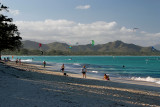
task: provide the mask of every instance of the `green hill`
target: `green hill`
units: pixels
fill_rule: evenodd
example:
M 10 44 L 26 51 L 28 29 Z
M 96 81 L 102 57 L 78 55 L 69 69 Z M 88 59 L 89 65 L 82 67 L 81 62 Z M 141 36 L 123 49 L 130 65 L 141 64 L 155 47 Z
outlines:
M 151 47 L 144 47 L 133 44 L 124 43 L 124 42 L 118 40 L 114 42 L 110 42 L 105 44 L 100 44 L 92 46 L 91 44 L 83 45 L 76 45 L 69 48 L 69 45 L 65 43 L 55 42 L 47 44 L 42 44 L 42 46 L 43 47 L 39 48 L 39 43 L 34 41 L 32 41 L 26 40 L 28 41 L 23 41 L 23 49 L 22 47 L 20 54 L 19 52 L 13 53 L 12 54 L 36 55 L 40 55 L 41 53 L 40 51 L 42 50 L 44 53 L 44 55 L 159 55 L 160 52 L 159 52 L 156 50 L 153 51 Z M 10 52 L 9 54 L 11 54 Z
M 83 45 L 73 46 L 71 47 L 73 48 L 69 49 L 69 45 L 65 43 L 55 42 L 47 44 L 42 44 L 42 50 L 47 51 L 55 50 L 58 51 L 64 51 L 81 52 L 152 52 L 151 47 L 143 47 L 133 44 L 128 44 L 121 41 L 114 41 L 116 42 L 111 42 L 104 44 L 100 44 L 93 46 L 91 44 Z M 23 41 L 23 48 L 30 50 L 39 50 L 39 44 L 38 42 L 30 41 L 26 40 L 28 41 Z
M 27 41 L 22 41 L 23 47 L 23 48 L 31 50 L 39 50 L 39 43 L 34 41 L 26 40 Z M 42 44 L 42 48 L 41 46 L 42 50 L 46 50 L 45 51 L 49 49 L 49 46 L 46 44 Z
M 157 50 L 152 50 L 152 47 L 144 47 L 133 44 L 124 43 L 124 42 L 118 40 L 113 42 L 111 42 L 104 44 L 99 44 L 92 46 L 91 44 L 83 45 L 75 45 L 70 48 L 68 47 L 71 46 L 65 43 L 55 42 L 46 44 L 42 44 L 42 46 L 43 47 L 39 48 L 39 43 L 34 41 L 32 41 L 26 40 L 28 41 L 23 41 L 23 46 L 20 51 L 12 51 L 6 50 L 1 53 L 4 55 L 42 55 L 42 52 L 40 51 L 43 51 L 43 55 L 149 55 L 155 55 L 159 56 L 160 54 L 160 52 Z

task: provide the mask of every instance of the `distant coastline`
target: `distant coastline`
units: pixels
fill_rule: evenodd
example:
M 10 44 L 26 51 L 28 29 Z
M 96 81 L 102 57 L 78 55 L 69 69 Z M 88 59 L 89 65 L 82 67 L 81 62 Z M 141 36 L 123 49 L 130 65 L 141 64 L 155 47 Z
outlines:
M 79 52 L 79 53 L 66 54 L 65 52 L 61 54 L 54 53 L 50 54 L 46 53 L 48 52 L 43 52 L 46 54 L 42 55 L 39 53 L 36 54 L 32 53 L 34 51 L 34 49 L 31 53 L 30 50 L 27 51 L 30 53 L 26 54 L 21 54 L 21 52 L 16 52 L 18 51 L 14 52 L 16 51 L 2 51 L 2 55 L 5 56 L 160 56 L 160 52 L 152 53 L 146 53 L 148 52 L 144 53 L 136 53 L 132 54 L 124 53 L 112 53 L 106 54 L 108 53 L 104 54 L 100 54 L 94 53 L 90 52 L 92 53 L 87 53 L 87 54 Z

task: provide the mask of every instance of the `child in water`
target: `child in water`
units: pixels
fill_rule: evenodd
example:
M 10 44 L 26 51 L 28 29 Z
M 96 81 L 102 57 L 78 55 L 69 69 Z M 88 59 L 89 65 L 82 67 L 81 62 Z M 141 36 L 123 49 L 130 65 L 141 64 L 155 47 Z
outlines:
M 110 80 L 108 75 L 106 74 L 104 74 L 104 78 L 102 79 L 106 80 Z

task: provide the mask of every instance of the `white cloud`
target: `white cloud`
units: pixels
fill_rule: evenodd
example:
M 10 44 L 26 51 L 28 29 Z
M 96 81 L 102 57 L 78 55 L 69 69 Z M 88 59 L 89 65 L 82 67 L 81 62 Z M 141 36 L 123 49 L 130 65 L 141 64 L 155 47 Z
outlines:
M 92 6 L 88 5 L 82 5 L 84 6 L 80 5 L 75 8 L 77 9 L 88 9 Z
M 119 30 L 123 33 L 127 33 L 134 32 L 132 29 L 128 29 L 125 27 L 123 27 Z
M 44 21 L 16 21 L 15 23 L 18 27 L 21 33 L 21 37 L 25 40 L 35 40 L 43 43 L 47 43 L 56 41 L 69 43 L 72 44 L 76 44 L 77 41 L 80 44 L 90 44 L 91 40 L 95 40 L 95 44 L 102 44 L 107 43 L 112 41 L 121 40 L 124 42 L 138 44 L 136 45 L 148 46 L 159 43 L 160 37 L 160 33 L 155 33 L 155 34 L 142 31 L 133 31 L 133 29 L 129 29 L 125 27 L 120 27 L 115 21 L 111 22 L 109 22 L 99 21 L 87 24 L 79 23 L 73 22 L 75 21 L 61 20 L 54 20 L 48 19 Z
M 9 12 L 13 15 L 19 15 L 20 14 L 19 10 L 15 10 L 9 9 Z

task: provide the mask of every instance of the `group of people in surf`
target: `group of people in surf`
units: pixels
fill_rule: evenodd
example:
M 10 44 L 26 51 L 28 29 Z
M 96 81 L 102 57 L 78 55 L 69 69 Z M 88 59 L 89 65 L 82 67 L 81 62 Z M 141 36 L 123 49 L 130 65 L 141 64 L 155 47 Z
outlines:
M 21 58 L 17 59 L 19 58 L 16 58 L 16 64 L 19 64 L 17 63 L 21 64 Z
M 84 65 L 81 71 L 83 79 L 84 78 L 86 78 L 86 76 L 87 70 L 85 65 Z M 60 70 L 64 75 L 64 76 L 68 76 L 67 73 L 64 72 L 65 67 L 63 63 Z M 105 74 L 104 75 L 103 79 L 106 80 L 110 80 L 109 75 Z M 46 65 L 46 61 L 43 61 L 44 69 Z
M 6 62 L 10 61 L 9 57 L 5 58 L 4 59 L 5 63 Z
M 83 78 L 86 78 L 86 73 L 87 71 L 86 66 L 83 66 L 82 71 L 81 70 Z M 109 75 L 105 74 L 104 75 L 103 79 L 106 80 L 110 80 Z M 61 69 L 61 70 L 64 74 L 66 77 L 66 73 L 64 73 L 64 64 L 62 64 Z
M 85 66 L 83 66 L 82 70 L 83 78 L 86 78 L 86 74 L 87 70 Z M 63 76 L 68 76 L 67 73 L 64 72 L 65 67 L 63 63 L 60 70 L 61 71 L 63 71 L 61 72 L 65 75 Z M 43 61 L 43 65 L 45 69 L 46 63 L 46 61 Z

